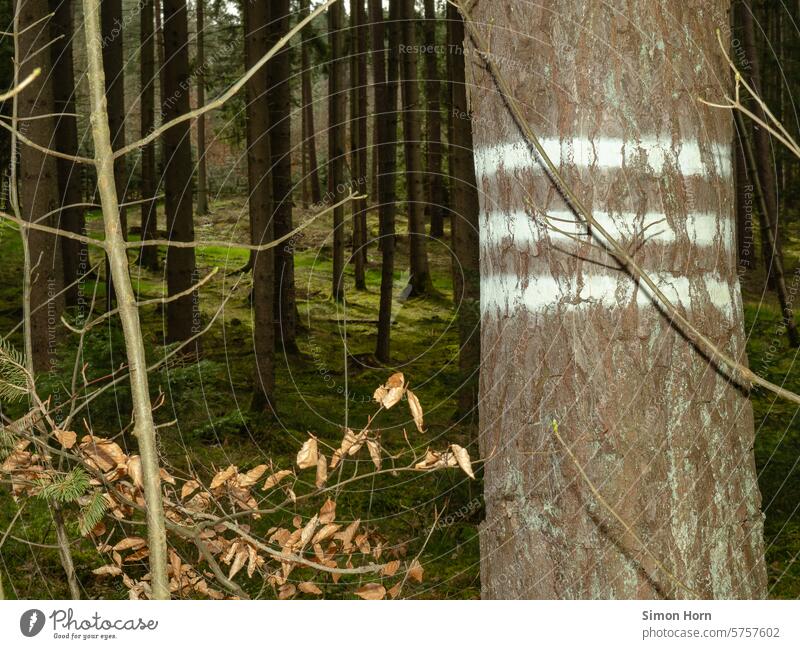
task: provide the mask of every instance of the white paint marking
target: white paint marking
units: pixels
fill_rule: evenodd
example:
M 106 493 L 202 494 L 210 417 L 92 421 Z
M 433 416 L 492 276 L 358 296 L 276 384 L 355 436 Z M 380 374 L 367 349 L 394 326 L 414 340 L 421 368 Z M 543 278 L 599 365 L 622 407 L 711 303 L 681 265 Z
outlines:
M 515 246 L 523 250 L 544 239 L 545 228 L 551 241 L 571 241 L 569 234 L 591 242 L 586 224 L 569 210 L 548 210 L 549 222 L 542 216 L 537 216 L 536 221 L 529 213 L 520 210 L 507 213 L 495 210 L 481 216 L 481 244 L 486 248 L 501 247 L 505 240 L 512 239 Z M 642 215 L 631 212 L 613 214 L 606 212 L 594 211 L 593 216 L 606 231 L 617 241 L 631 241 L 637 236 L 649 241 L 672 245 L 677 239 L 677 232 L 668 224 L 665 213 L 649 212 Z M 685 221 L 686 233 L 693 245 L 700 247 L 716 246 L 719 234 L 726 252 L 734 249 L 734 224 L 731 218 L 721 218 L 714 214 L 701 212 L 689 212 Z M 559 233 L 548 224 L 563 231 Z
M 666 169 L 677 166 L 683 176 L 707 176 L 713 171 L 726 178 L 730 178 L 732 165 L 730 145 L 712 143 L 705 146 L 704 154 L 696 140 L 677 142 L 678 154 L 674 154 L 672 140 L 656 137 L 643 138 L 639 141 L 627 141 L 620 138 L 597 137 L 592 139 L 586 138 L 544 138 L 540 140 L 545 151 L 556 166 L 572 164 L 582 167 L 596 167 L 600 169 L 622 169 L 645 163 L 657 174 L 663 173 Z M 535 161 L 527 144 L 521 141 L 475 149 L 475 164 L 478 177 L 496 174 L 501 168 L 508 174 L 520 169 L 530 169 L 539 173 L 544 171 L 542 164 Z
M 620 273 L 585 274 L 580 278 L 562 278 L 558 280 L 548 275 L 535 276 L 523 279 L 513 274 L 501 274 L 484 276 L 481 280 L 481 310 L 484 314 L 497 312 L 501 315 L 511 315 L 520 310 L 536 313 L 553 312 L 557 310 L 570 311 L 592 306 L 602 306 L 606 308 L 621 308 L 629 306 L 634 295 L 638 306 L 652 306 L 658 302 L 643 284 L 636 286 L 632 279 Z M 700 300 L 705 304 L 706 298 L 718 310 L 730 319 L 739 305 L 738 278 L 733 286 L 715 273 L 708 273 L 692 281 L 687 278 L 669 273 L 662 272 L 649 274 L 672 304 L 691 310 L 693 302 Z

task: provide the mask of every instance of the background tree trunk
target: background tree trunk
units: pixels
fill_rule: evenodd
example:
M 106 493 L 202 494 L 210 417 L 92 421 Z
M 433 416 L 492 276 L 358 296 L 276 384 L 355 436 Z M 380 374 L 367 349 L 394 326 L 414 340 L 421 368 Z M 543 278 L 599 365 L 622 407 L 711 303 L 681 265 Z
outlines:
M 328 165 L 328 192 L 329 200 L 338 202 L 344 182 L 344 135 L 345 103 L 346 97 L 343 90 L 344 64 L 342 60 L 343 20 L 343 2 L 337 2 L 328 9 L 327 15 L 330 44 L 329 78 Z M 344 207 L 340 206 L 333 210 L 333 262 L 332 295 L 335 300 L 341 300 L 344 295 Z
M 471 114 L 469 110 L 465 77 L 464 46 L 464 26 L 460 15 L 453 5 L 447 4 L 449 70 L 451 74 L 450 85 L 450 104 L 451 138 L 448 151 L 449 155 L 451 215 L 451 236 L 452 240 L 454 299 L 457 310 L 460 383 L 458 394 L 459 416 L 466 417 L 475 411 L 478 403 L 478 381 L 480 362 L 480 293 L 478 200 L 473 153 Z
M 293 228 L 292 223 L 293 198 L 292 193 L 291 140 L 291 68 L 290 51 L 288 45 L 278 52 L 267 67 L 269 89 L 268 94 L 270 110 L 270 143 L 272 159 L 273 202 L 273 234 L 276 239 L 288 234 Z M 295 289 L 293 245 L 282 245 L 274 250 L 275 276 L 275 313 L 279 339 L 285 351 L 297 350 L 296 341 L 297 315 Z M 270 0 L 270 44 L 274 44 L 289 31 L 289 0 Z
M 190 130 L 190 121 L 185 121 L 165 131 L 163 137 L 166 221 L 170 241 L 194 241 L 194 234 L 192 199 L 192 164 Z M 163 118 L 165 122 L 190 111 L 189 95 L 188 18 L 185 0 L 163 0 L 164 60 L 164 73 Z M 197 292 L 169 302 L 167 306 L 167 342 L 186 340 L 199 329 L 199 308 Z M 173 295 L 190 288 L 195 281 L 195 252 L 193 248 L 181 248 L 169 247 L 166 256 L 168 294 Z
M 425 57 L 426 78 L 425 83 L 426 107 L 426 196 L 427 200 L 426 209 L 430 224 L 430 237 L 443 237 L 443 181 L 441 163 L 441 125 L 440 98 L 441 86 L 438 61 L 439 57 L 436 47 L 436 29 L 437 21 L 435 0 L 424 0 L 424 19 L 423 23 L 424 41 L 429 53 Z
M 303 124 L 304 131 L 303 142 L 304 158 L 307 162 L 308 174 L 307 182 L 310 187 L 310 199 L 317 207 L 321 201 L 321 195 L 316 148 L 316 139 L 314 113 L 314 104 L 312 92 L 310 50 L 308 42 L 312 35 L 311 27 L 307 26 L 302 33 L 301 58 L 301 93 Z M 309 0 L 301 0 L 301 19 L 309 14 Z
M 351 114 L 350 127 L 351 183 L 353 191 L 364 193 L 367 189 L 367 170 L 366 69 L 366 18 L 364 14 L 364 0 L 350 0 L 350 106 Z M 366 201 L 355 201 L 351 204 L 353 223 L 353 239 L 352 243 L 355 281 L 356 289 L 365 290 L 367 226 L 366 218 L 367 210 Z
M 197 213 L 203 215 L 208 213 L 207 181 L 206 146 L 206 117 L 204 113 L 197 117 L 197 148 L 198 162 L 197 185 Z M 204 13 L 204 0 L 196 0 L 196 44 L 197 50 L 196 73 L 197 103 L 198 107 L 205 105 L 205 80 Z
M 482 308 L 481 455 L 489 458 L 484 469 L 486 518 L 481 527 L 481 584 L 486 598 L 761 598 L 766 596 L 762 516 L 753 452 L 753 417 L 748 395 L 691 345 L 650 298 L 586 233 L 531 153 L 489 73 L 476 57 L 471 69 L 476 82 L 471 96 L 477 176 L 481 188 L 481 304 Z M 719 16 L 724 34 L 729 2 L 717 0 L 707 14 L 666 0 L 637 0 L 627 4 L 627 16 L 636 16 L 636 27 L 606 5 L 560 0 L 553 4 L 513 12 L 507 3 L 478 3 L 473 18 L 485 40 L 491 24 L 491 60 L 501 69 L 526 122 L 541 138 L 566 182 L 632 253 L 695 327 L 729 355 L 746 363 L 741 295 L 735 264 L 730 116 L 696 102 L 697 95 L 723 95 L 729 76 L 709 16 Z M 544 214 L 577 222 L 556 222 L 560 229 L 578 235 L 581 243 L 545 227 Z M 662 233 L 643 239 L 642 227 L 657 221 Z M 595 34 L 604 34 L 613 47 L 597 43 Z M 555 419 L 563 445 L 553 433 Z M 628 524 L 622 526 L 609 507 Z
M 73 3 L 69 0 L 50 0 L 50 10 L 53 14 L 51 21 L 52 38 L 59 38 L 53 43 L 52 52 L 53 88 L 56 113 L 64 113 L 55 120 L 55 148 L 60 152 L 72 155 L 78 155 L 78 143 L 77 120 L 75 116 L 75 91 L 72 44 L 73 38 Z M 79 166 L 65 159 L 58 159 L 56 163 L 58 176 L 58 193 L 61 201 L 60 228 L 79 234 L 85 234 L 85 218 L 83 208 L 76 205 L 82 202 L 81 181 L 81 170 Z M 88 272 L 88 257 L 87 244 L 63 237 L 61 241 L 64 280 L 66 305 L 78 306 L 82 285 L 76 281 Z
M 153 131 L 155 127 L 155 87 L 156 79 L 155 60 L 156 38 L 154 31 L 154 7 L 153 0 L 142 0 L 140 17 L 140 96 L 141 112 L 140 119 L 141 137 Z M 141 174 L 140 193 L 142 199 L 154 198 L 141 204 L 141 237 L 143 239 L 157 239 L 157 203 L 155 199 L 157 183 L 156 178 L 155 143 L 151 142 L 142 147 L 141 160 Z M 155 245 L 141 248 L 139 259 L 141 265 L 152 270 L 158 270 L 158 253 Z
M 249 206 L 252 243 L 258 246 L 273 239 L 272 208 L 272 187 L 269 124 L 269 108 L 267 94 L 266 71 L 261 71 L 249 80 L 246 87 L 247 99 L 246 117 L 248 178 L 249 184 Z M 274 407 L 274 352 L 275 336 L 274 313 L 275 287 L 274 277 L 275 265 L 273 249 L 252 253 L 253 273 L 253 327 L 255 358 L 254 387 L 251 406 L 254 411 L 271 411 Z M 245 67 L 251 68 L 269 49 L 269 13 L 267 2 L 244 3 Z
M 425 201 L 423 178 L 420 114 L 423 110 L 419 97 L 416 44 L 416 20 L 414 0 L 400 0 L 402 35 L 400 58 L 402 73 L 402 95 L 403 135 L 406 167 L 409 246 L 411 295 L 418 296 L 428 294 L 432 287 L 427 258 L 427 243 L 424 220 L 424 209 Z

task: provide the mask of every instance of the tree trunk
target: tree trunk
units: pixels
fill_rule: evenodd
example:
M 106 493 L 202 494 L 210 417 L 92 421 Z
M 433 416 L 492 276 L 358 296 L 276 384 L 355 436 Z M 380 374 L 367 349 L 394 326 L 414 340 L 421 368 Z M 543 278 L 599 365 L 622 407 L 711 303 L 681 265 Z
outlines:
M 424 207 L 425 201 L 423 178 L 420 115 L 422 108 L 419 96 L 416 45 L 416 19 L 413 0 L 400 0 L 402 39 L 400 50 L 400 58 L 402 73 L 402 88 L 403 132 L 407 186 L 407 201 L 411 295 L 416 296 L 424 295 L 430 292 L 432 287 L 427 258 L 427 244 L 424 220 Z
M 292 213 L 291 122 L 291 68 L 290 51 L 288 45 L 278 52 L 267 67 L 269 89 L 268 94 L 270 110 L 270 143 L 272 158 L 273 202 L 273 233 L 276 239 L 287 235 L 292 229 Z M 274 306 L 279 340 L 286 351 L 296 351 L 296 335 L 297 315 L 295 289 L 293 245 L 282 245 L 274 250 L 275 276 L 275 297 Z M 289 0 L 270 0 L 270 43 L 274 44 L 289 31 Z
M 53 44 L 52 52 L 53 68 L 53 88 L 56 113 L 65 113 L 56 119 L 55 130 L 55 144 L 58 151 L 72 155 L 78 155 L 78 134 L 74 95 L 75 91 L 72 44 L 73 30 L 73 3 L 69 1 L 50 0 L 50 10 L 53 14 L 51 21 L 52 38 L 59 38 Z M 64 159 L 57 159 L 58 188 L 62 209 L 59 222 L 61 228 L 85 236 L 85 219 L 83 207 L 76 205 L 82 202 L 81 181 L 81 168 L 72 162 Z M 88 272 L 88 253 L 87 244 L 63 237 L 61 243 L 65 292 L 66 305 L 82 307 L 81 296 L 82 283 L 77 280 Z
M 189 121 L 185 121 L 165 131 L 163 137 L 166 220 L 170 241 L 194 241 L 192 199 L 192 159 Z M 162 101 L 163 120 L 166 122 L 190 111 L 189 94 L 188 20 L 186 0 L 163 0 L 164 60 L 164 95 Z M 185 341 L 200 329 L 200 317 L 197 291 L 167 303 L 167 342 Z M 196 280 L 195 253 L 193 248 L 168 247 L 166 257 L 168 296 L 188 290 Z
M 246 117 L 248 178 L 249 184 L 249 205 L 252 243 L 258 246 L 273 239 L 272 215 L 272 187 L 269 127 L 269 108 L 267 96 L 266 74 L 255 74 L 246 85 L 247 101 Z M 255 411 L 271 411 L 274 407 L 274 348 L 275 338 L 274 313 L 275 285 L 273 274 L 275 269 L 273 249 L 253 252 L 253 290 L 252 295 L 255 360 L 254 387 L 251 408 Z M 267 2 L 247 3 L 243 3 L 245 32 L 245 69 L 251 68 L 269 49 L 268 36 L 269 14 Z
M 393 20 L 388 28 L 396 35 L 390 39 L 389 70 L 387 76 L 385 49 L 385 31 L 382 0 L 369 0 L 369 8 L 372 37 L 372 55 L 374 82 L 374 110 L 376 118 L 376 151 L 378 168 L 377 178 L 378 190 L 377 194 L 382 262 L 376 356 L 381 363 L 388 363 L 392 360 L 390 351 L 395 243 L 396 189 L 397 89 L 398 66 L 397 49 L 399 29 Z M 390 0 L 390 19 L 397 18 L 397 0 Z
M 448 4 L 447 9 L 449 71 L 451 75 L 450 83 L 452 136 L 448 149 L 451 190 L 451 232 L 453 255 L 454 299 L 457 311 L 457 325 L 459 336 L 459 361 L 460 383 L 458 391 L 458 408 L 460 417 L 472 416 L 478 404 L 478 379 L 480 363 L 480 292 L 478 202 L 473 153 L 471 115 L 469 111 L 465 78 L 464 45 L 464 26 L 460 15 L 454 5 Z
M 304 158 L 307 162 L 308 172 L 308 182 L 310 186 L 310 199 L 318 207 L 321 200 L 321 194 L 316 149 L 316 137 L 314 121 L 314 105 L 312 93 L 311 74 L 311 67 L 308 40 L 311 36 L 310 26 L 307 26 L 302 34 L 301 57 L 301 77 L 302 110 L 304 129 Z M 301 0 L 301 18 L 307 16 L 309 12 L 309 0 Z
M 155 428 L 149 392 L 145 351 L 136 300 L 129 277 L 128 261 L 115 184 L 112 140 L 107 116 L 100 22 L 100 0 L 84 0 L 84 21 L 90 85 L 91 121 L 95 153 L 98 188 L 102 204 L 106 243 L 111 272 L 116 286 L 119 303 L 119 315 L 124 334 L 134 412 L 134 434 L 137 440 L 142 463 L 143 488 L 145 499 L 151 586 L 153 599 L 169 599 L 166 533 Z
M 197 117 L 197 149 L 198 163 L 197 186 L 197 214 L 202 215 L 208 214 L 207 183 L 206 144 L 206 133 L 205 128 L 206 120 L 205 113 Z M 197 34 L 196 39 L 197 55 L 196 70 L 197 100 L 198 107 L 205 105 L 205 68 L 204 27 L 204 0 L 196 0 L 196 28 Z
M 736 199 L 736 207 L 737 257 L 740 277 L 744 272 L 755 269 L 753 206 L 754 187 L 753 181 L 748 172 L 745 153 L 745 144 L 746 132 L 740 132 L 736 129 L 733 142 L 734 152 Z
M 350 112 L 351 187 L 353 191 L 366 192 L 367 153 L 366 88 L 366 18 L 364 14 L 364 0 L 350 0 L 350 41 L 351 45 L 350 68 Z M 351 203 L 353 224 L 353 233 L 352 250 L 354 264 L 355 286 L 358 290 L 366 290 L 366 223 L 367 206 L 366 201 L 355 201 Z
M 344 69 L 342 54 L 343 2 L 337 2 L 328 9 L 327 16 L 330 44 L 328 134 L 328 200 L 339 202 L 340 195 L 344 190 L 344 142 L 345 96 L 343 87 Z M 337 301 L 344 298 L 344 206 L 333 209 L 333 260 L 332 297 Z
M 155 129 L 155 84 L 156 80 L 155 61 L 156 36 L 154 32 L 154 7 L 153 0 L 143 0 L 141 4 L 140 23 L 140 99 L 141 110 L 140 121 L 141 136 L 143 137 Z M 155 143 L 151 142 L 142 147 L 141 158 L 141 170 L 140 199 L 152 199 L 141 203 L 141 239 L 157 239 L 157 203 L 155 199 L 157 183 L 156 178 Z M 148 246 L 141 249 L 139 259 L 141 265 L 152 270 L 158 270 L 158 255 L 156 246 Z
M 471 56 L 473 125 L 477 177 L 480 188 L 482 348 L 480 399 L 481 455 L 488 459 L 484 467 L 486 518 L 480 529 L 482 590 L 486 598 L 763 598 L 767 595 L 761 508 L 753 453 L 754 431 L 752 410 L 747 393 L 684 337 L 642 284 L 636 285 L 564 201 L 508 110 L 512 104 L 541 140 L 565 182 L 632 255 L 699 331 L 732 357 L 746 363 L 742 302 L 735 263 L 730 117 L 695 101 L 696 96 L 729 93 L 727 67 L 708 16 L 727 16 L 728 0 L 717 0 L 707 14 L 668 0 L 635 0 L 626 4 L 626 17 L 600 3 L 562 0 L 514 12 L 508 3 L 478 3 L 472 21 L 485 41 L 491 33 L 491 61 L 502 73 L 513 99 L 502 97 L 483 57 Z M 544 213 L 561 220 L 553 222 L 566 236 L 545 225 Z M 610 45 L 600 45 L 591 34 L 603 34 Z
M 426 106 L 426 142 L 427 146 L 426 159 L 426 210 L 430 224 L 430 236 L 438 238 L 443 237 L 443 198 L 442 193 L 443 183 L 441 163 L 441 143 L 440 81 L 436 43 L 436 29 L 437 21 L 435 0 L 424 0 L 424 40 L 428 53 L 425 57 L 426 78 L 425 82 Z
M 48 0 L 19 0 L 18 7 L 19 79 L 25 79 L 36 67 L 42 70 L 41 76 L 18 95 L 18 129 L 28 138 L 40 146 L 50 147 L 55 140 L 55 108 L 52 75 L 47 72 L 52 66 L 50 50 L 47 46 L 51 36 L 49 29 L 32 25 L 49 14 Z M 30 304 L 29 318 L 32 366 L 37 373 L 49 370 L 56 362 L 57 324 L 64 307 L 63 296 L 55 297 L 63 287 L 63 262 L 61 241 L 51 234 L 29 228 L 25 233 L 32 269 L 27 298 Z M 23 144 L 20 149 L 18 188 L 20 214 L 25 220 L 54 227 L 58 226 L 57 208 L 61 205 L 58 195 L 59 179 L 56 158 Z

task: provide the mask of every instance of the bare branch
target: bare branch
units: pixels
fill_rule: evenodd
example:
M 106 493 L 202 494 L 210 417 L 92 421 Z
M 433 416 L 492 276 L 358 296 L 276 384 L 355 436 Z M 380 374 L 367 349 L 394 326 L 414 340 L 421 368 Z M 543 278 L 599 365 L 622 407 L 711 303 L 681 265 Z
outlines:
M 3 102 L 15 96 L 36 79 L 41 73 L 41 68 L 36 68 L 22 81 L 13 88 L 5 93 L 0 94 L 0 102 Z

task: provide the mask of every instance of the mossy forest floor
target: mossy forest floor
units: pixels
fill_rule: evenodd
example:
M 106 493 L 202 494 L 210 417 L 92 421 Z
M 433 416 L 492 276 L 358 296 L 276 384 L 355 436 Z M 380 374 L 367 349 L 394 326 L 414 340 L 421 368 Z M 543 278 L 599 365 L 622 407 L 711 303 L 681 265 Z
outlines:
M 199 363 L 171 363 L 151 376 L 152 394 L 164 393 L 164 403 L 158 410 L 162 459 L 178 473 L 191 468 L 205 478 L 232 463 L 243 469 L 271 460 L 277 468 L 291 467 L 296 453 L 309 432 L 338 447 L 344 423 L 360 428 L 374 411 L 371 392 L 393 372 L 402 371 L 423 404 L 427 432 L 417 433 L 403 405 L 384 413 L 375 423 L 389 452 L 407 448 L 401 431 L 405 428 L 418 452 L 476 439 L 475 421 L 456 421 L 457 345 L 447 242 L 429 242 L 435 296 L 395 302 L 391 366 L 379 367 L 374 361 L 381 256 L 373 246 L 368 254 L 367 291 L 355 291 L 349 264 L 345 302 L 331 300 L 331 244 L 328 217 L 322 217 L 295 239 L 297 304 L 299 313 L 298 352 L 277 354 L 277 420 L 249 412 L 253 375 L 251 322 L 248 298 L 250 277 L 234 272 L 247 263 L 247 251 L 208 246 L 197 249 L 197 264 L 201 277 L 217 266 L 220 272 L 201 290 L 201 310 L 208 323 L 238 280 L 239 285 L 204 338 Z M 481 485 L 457 470 L 365 481 L 345 488 L 338 498 L 337 518 L 361 518 L 392 543 L 406 543 L 409 558 L 420 550 L 438 513 L 452 514 L 430 534 L 423 557 L 425 580 L 405 586 L 404 597 L 441 598 L 477 598 L 480 594 L 477 525 L 482 518 Z M 794 598 L 800 595 L 800 480 L 800 427 L 795 406 L 758 391 L 753 396 L 757 430 L 756 453 L 766 521 L 766 547 L 772 597 Z M 54 535 L 45 506 L 32 500 L 2 547 L 0 567 L 7 597 L 64 598 L 68 596 L 54 543 Z M 800 370 L 784 336 L 776 335 L 780 312 L 772 295 L 761 296 L 759 277 L 748 277 L 744 284 L 750 365 L 772 381 L 800 392 Z M 18 234 L 8 226 L 0 226 L 0 332 L 9 333 L 21 319 L 20 292 L 21 247 Z M 209 216 L 197 218 L 196 231 L 198 239 L 247 240 L 247 209 L 243 198 L 216 201 Z M 98 397 L 82 415 L 96 435 L 113 436 L 129 425 L 129 393 L 124 383 Z M 125 361 L 121 334 L 113 319 L 87 337 L 84 359 L 89 378 L 104 376 Z M 127 590 L 113 582 L 96 578 L 90 571 L 104 562 L 88 541 L 79 538 L 73 521 L 73 547 L 80 581 L 92 597 L 125 598 Z M 64 331 L 60 370 L 40 378 L 41 390 L 65 395 L 74 360 L 75 339 Z M 164 354 L 164 312 L 151 305 L 143 309 L 142 320 L 150 357 L 154 361 Z M 161 297 L 165 277 L 133 267 L 134 282 L 141 299 Z M 0 538 L 18 509 L 4 486 L 0 500 Z M 395 276 L 398 299 L 405 284 L 405 242 L 401 236 Z M 89 298 L 97 288 L 98 312 L 104 311 L 102 279 L 87 281 L 82 289 Z M 327 597 L 351 596 L 352 588 L 329 586 Z M 89 214 L 89 228 L 100 237 L 99 214 Z M 262 584 L 257 577 L 244 585 L 255 596 Z M 370 213 L 370 231 L 377 237 L 377 219 Z M 297 209 L 294 220 L 301 223 L 309 214 Z M 20 341 L 18 331 L 9 337 L 17 345 Z M 93 264 L 101 261 L 96 251 L 92 251 Z M 138 214 L 130 213 L 129 220 L 138 223 Z M 264 530 L 275 522 L 263 519 Z M 397 232 L 406 231 L 401 218 Z M 352 358 L 345 364 L 345 348 Z

